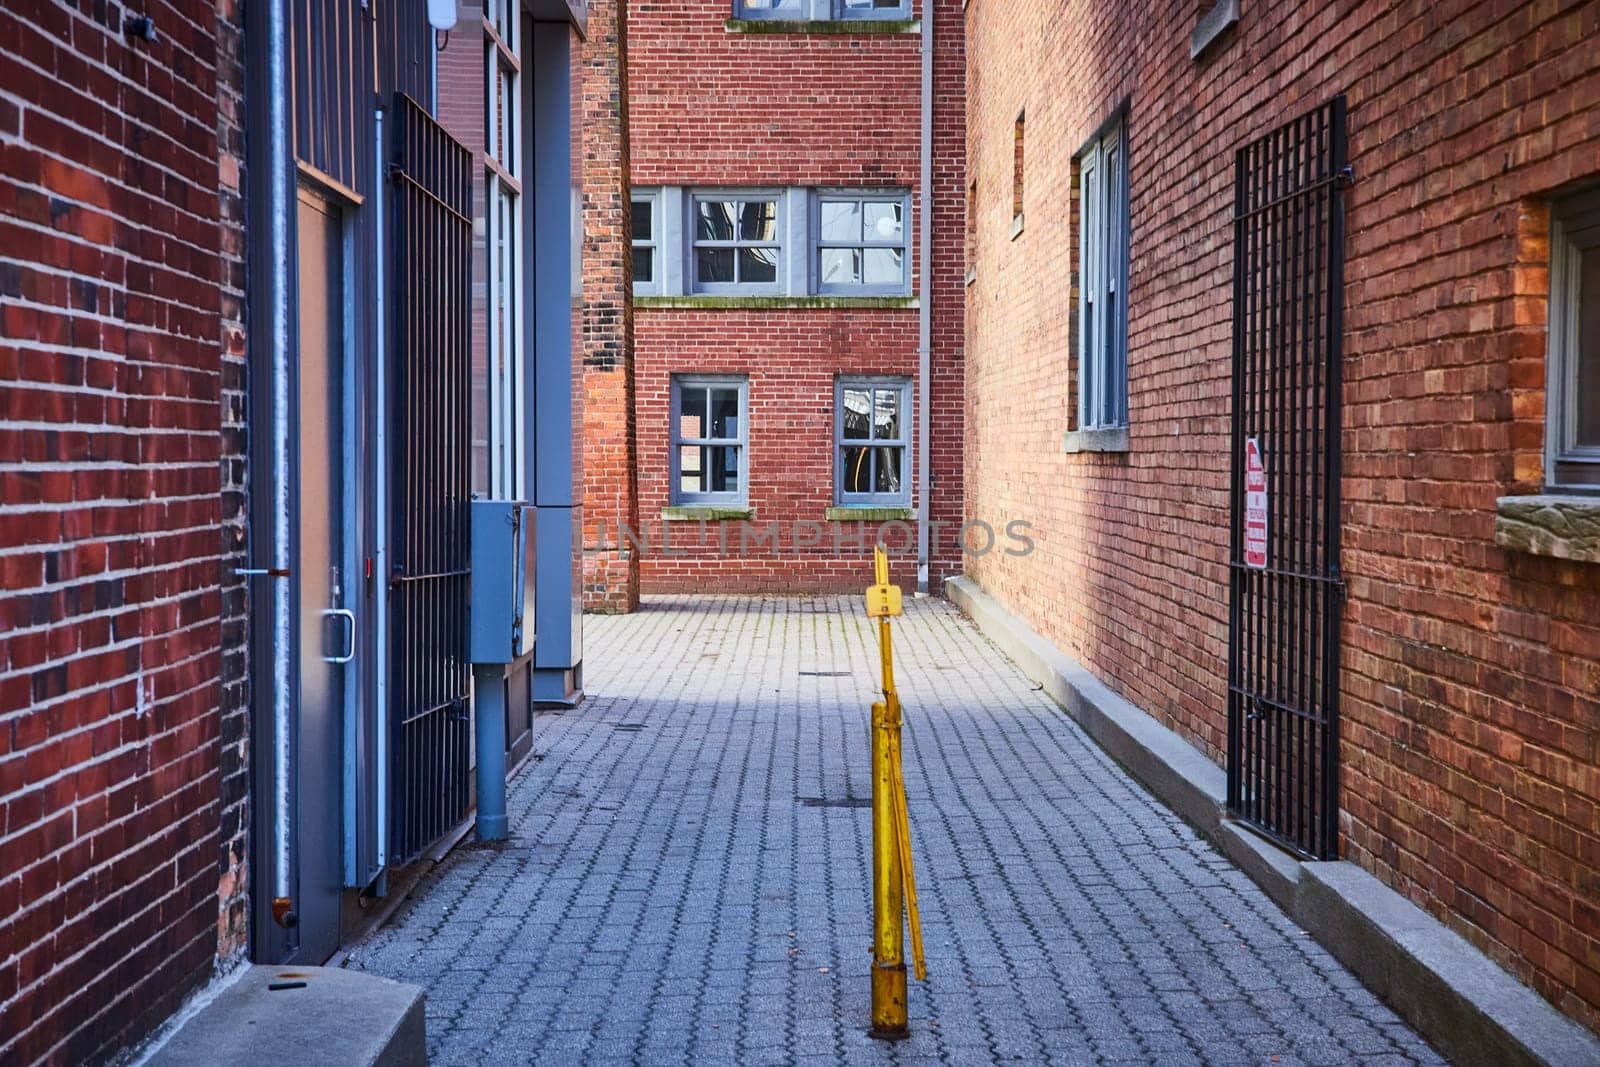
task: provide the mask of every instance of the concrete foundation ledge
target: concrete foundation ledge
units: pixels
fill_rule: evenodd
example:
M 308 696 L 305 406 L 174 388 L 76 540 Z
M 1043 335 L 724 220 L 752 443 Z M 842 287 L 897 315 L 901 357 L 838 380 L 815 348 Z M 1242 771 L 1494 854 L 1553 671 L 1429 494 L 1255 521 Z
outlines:
M 135 1062 L 153 1067 L 265 1067 L 286 1064 L 336 1064 L 354 1067 L 420 1067 L 427 1063 L 423 989 L 370 974 L 336 968 L 251 965 L 239 975 L 218 983 L 213 996 L 202 996 L 176 1019 L 173 1029 L 157 1038 Z
M 946 595 L 1030 678 L 1039 684 L 1103 748 L 1152 793 L 1207 836 L 1303 928 L 1449 1059 L 1458 1064 L 1494 1067 L 1529 1064 L 1571 1067 L 1600 1064 L 1600 1039 L 1571 1020 L 1458 935 L 1367 872 L 1348 862 L 1302 862 L 1228 817 L 1225 808 L 1225 772 L 1172 731 L 1113 692 L 965 576 L 946 581 Z

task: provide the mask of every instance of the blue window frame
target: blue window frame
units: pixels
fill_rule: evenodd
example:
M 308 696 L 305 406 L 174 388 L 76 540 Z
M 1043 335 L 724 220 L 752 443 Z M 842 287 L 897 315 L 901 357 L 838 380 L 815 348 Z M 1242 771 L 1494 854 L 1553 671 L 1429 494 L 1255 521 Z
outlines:
M 684 376 L 673 377 L 671 398 L 670 493 L 672 504 L 744 504 L 748 498 L 748 379 L 742 376 Z
M 767 19 L 797 21 L 873 20 L 904 20 L 912 17 L 911 0 L 734 0 L 734 17 L 741 19 Z
M 1128 426 L 1127 303 L 1129 228 L 1127 188 L 1126 144 L 1123 124 L 1119 122 L 1079 154 L 1081 196 L 1077 252 L 1080 273 L 1078 419 L 1080 429 L 1114 429 Z
M 909 247 L 910 202 L 907 194 L 897 192 L 819 192 L 813 198 L 812 211 L 813 265 L 819 294 L 905 295 L 910 292 Z
M 691 266 L 694 292 L 707 294 L 754 295 L 782 293 L 785 279 L 783 197 L 780 192 L 743 190 L 734 192 L 697 192 L 692 196 L 690 225 L 692 229 Z
M 898 377 L 841 377 L 836 381 L 835 414 L 836 502 L 842 506 L 909 507 L 911 498 L 910 380 Z

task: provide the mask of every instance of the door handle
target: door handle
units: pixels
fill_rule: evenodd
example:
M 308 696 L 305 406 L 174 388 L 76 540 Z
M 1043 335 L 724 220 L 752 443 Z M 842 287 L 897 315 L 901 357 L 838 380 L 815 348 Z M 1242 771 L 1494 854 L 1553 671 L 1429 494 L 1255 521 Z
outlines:
M 347 625 L 343 628 L 346 637 L 344 654 L 336 656 L 322 656 L 323 661 L 332 664 L 342 664 L 347 663 L 354 659 L 356 652 L 356 622 L 353 610 L 347 609 L 330 609 L 323 612 L 324 617 L 337 617 L 343 620 Z

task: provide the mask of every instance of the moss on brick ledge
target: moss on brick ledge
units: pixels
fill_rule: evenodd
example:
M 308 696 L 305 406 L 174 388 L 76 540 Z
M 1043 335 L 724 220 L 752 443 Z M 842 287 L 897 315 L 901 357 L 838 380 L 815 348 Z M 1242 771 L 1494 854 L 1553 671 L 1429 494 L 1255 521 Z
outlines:
M 870 20 L 862 19 L 840 20 L 742 19 L 729 18 L 725 23 L 726 32 L 748 34 L 815 34 L 838 35 L 873 34 L 917 34 L 921 32 L 921 22 L 917 20 Z
M 799 309 L 916 309 L 919 305 L 918 298 L 902 296 L 701 296 L 638 296 L 634 298 L 634 308 L 721 309 L 764 310 Z
M 880 507 L 845 506 L 841 507 L 829 507 L 824 515 L 828 521 L 888 522 L 910 520 L 916 515 L 912 509 L 899 507 Z
M 1576 561 L 1600 563 L 1600 496 L 1542 495 L 1503 497 L 1498 500 L 1495 533 L 1496 544 L 1509 550 Z
M 753 513 L 751 508 L 745 506 L 682 505 L 663 507 L 660 517 L 662 521 L 721 521 L 750 519 Z

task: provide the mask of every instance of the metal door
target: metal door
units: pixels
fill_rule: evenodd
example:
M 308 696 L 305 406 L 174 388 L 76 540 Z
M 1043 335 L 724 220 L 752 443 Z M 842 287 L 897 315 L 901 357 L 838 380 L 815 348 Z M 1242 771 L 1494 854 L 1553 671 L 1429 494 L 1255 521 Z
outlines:
M 320 964 L 338 948 L 342 886 L 342 748 L 347 664 L 354 658 L 355 614 L 346 608 L 346 546 L 343 466 L 344 272 L 342 221 L 337 208 L 309 190 L 300 190 L 298 213 L 298 462 L 295 504 L 299 519 L 298 546 L 294 572 L 298 579 L 298 700 L 295 767 L 298 947 L 293 959 Z
M 1232 507 L 1230 573 L 1228 804 L 1234 814 L 1302 856 L 1337 857 L 1339 614 L 1344 590 L 1339 568 L 1342 287 L 1344 222 L 1342 191 L 1347 184 L 1345 100 L 1341 97 L 1239 149 L 1236 156 L 1233 320 Z
M 394 220 L 397 268 L 394 272 L 390 425 L 392 429 L 390 541 L 394 564 L 390 579 L 391 678 L 389 687 L 394 743 L 389 861 L 405 863 L 464 818 L 470 807 L 469 665 L 466 658 L 466 619 L 469 569 L 468 506 L 471 494 L 471 281 L 472 275 L 471 154 L 410 98 L 401 96 L 395 109 Z

